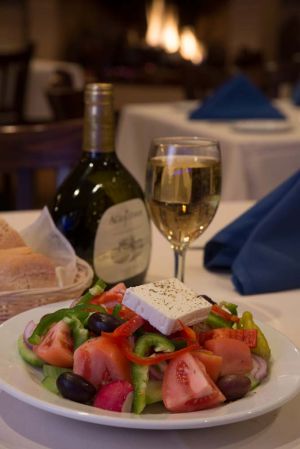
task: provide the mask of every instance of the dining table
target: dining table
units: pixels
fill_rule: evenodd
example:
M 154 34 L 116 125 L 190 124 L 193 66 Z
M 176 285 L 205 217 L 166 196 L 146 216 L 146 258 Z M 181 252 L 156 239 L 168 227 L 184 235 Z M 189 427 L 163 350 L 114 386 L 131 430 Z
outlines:
M 272 449 L 300 449 L 300 427 L 299 423 L 300 393 L 279 408 L 258 416 L 246 416 L 243 420 L 213 427 L 206 427 L 190 429 L 150 430 L 107 426 L 64 417 L 36 407 L 18 399 L 13 395 L 0 390 L 0 449 L 97 449 L 101 448 L 114 449 L 153 449 L 153 447 L 168 449 L 195 449 L 201 447 L 207 449 L 251 449 L 255 448 Z M 235 290 L 228 273 L 219 273 L 208 271 L 203 266 L 204 245 L 215 233 L 251 207 L 254 201 L 222 201 L 214 219 L 205 232 L 191 246 L 187 253 L 185 283 L 199 293 L 208 295 L 216 300 L 226 300 L 237 303 L 240 310 L 250 310 L 259 321 L 271 327 L 289 339 L 290 343 L 300 348 L 299 318 L 300 314 L 300 290 L 293 290 L 247 296 L 242 296 Z M 173 276 L 173 253 L 167 240 L 153 227 L 152 232 L 152 253 L 146 281 L 155 281 Z M 38 210 L 28 211 L 2 212 L 0 217 L 5 219 L 17 230 L 24 228 L 35 220 L 39 214 Z M 0 341 L 0 345 L 5 345 L 5 341 Z M 274 399 L 278 392 L 274 391 Z
M 222 200 L 257 200 L 263 197 L 300 168 L 300 108 L 296 106 L 288 99 L 274 100 L 274 104 L 285 116 L 286 120 L 205 120 L 189 119 L 189 113 L 200 105 L 199 101 L 194 100 L 145 104 L 128 104 L 122 108 L 116 141 L 117 153 L 120 159 L 140 184 L 144 188 L 147 161 L 151 140 L 157 137 L 192 136 L 197 136 L 218 141 L 221 149 L 223 178 L 222 183 Z

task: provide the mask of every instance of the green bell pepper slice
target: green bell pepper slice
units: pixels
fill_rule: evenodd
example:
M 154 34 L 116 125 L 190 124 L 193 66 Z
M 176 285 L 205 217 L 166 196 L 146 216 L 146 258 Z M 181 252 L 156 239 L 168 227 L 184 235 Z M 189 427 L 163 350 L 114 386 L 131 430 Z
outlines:
M 121 319 L 120 314 L 121 309 L 122 311 L 122 305 L 120 304 L 116 304 L 113 309 L 112 314 L 115 318 Z
M 82 322 L 77 318 L 75 316 L 71 317 L 67 316 L 62 319 L 64 320 L 71 330 L 72 335 L 73 339 L 74 349 L 75 350 L 88 339 L 89 335 L 89 333 L 88 329 L 84 328 L 84 326 Z
M 106 288 L 106 284 L 103 280 L 99 279 L 98 279 L 94 285 L 81 297 L 76 305 L 82 304 L 86 304 L 93 298 L 99 295 L 104 292 L 105 288 Z
M 86 293 L 81 298 L 75 306 L 69 308 L 65 308 L 59 309 L 54 312 L 43 316 L 36 327 L 34 331 L 28 340 L 30 343 L 35 345 L 40 343 L 42 336 L 46 334 L 50 327 L 54 324 L 66 318 L 79 320 L 84 325 L 89 316 L 91 312 L 97 312 L 106 313 L 105 309 L 101 306 L 96 304 L 89 304 L 89 302 L 93 297 L 97 296 L 103 292 L 106 285 L 102 280 L 98 280 L 94 286 Z
M 28 339 L 29 343 L 36 345 L 40 343 L 42 337 L 50 328 L 53 324 L 58 322 L 62 320 L 67 316 L 71 317 L 74 316 L 74 312 L 73 308 L 62 308 L 50 314 L 44 315 L 39 322 L 34 330 L 32 334 Z
M 29 343 L 36 345 L 40 343 L 43 335 L 45 335 L 52 325 L 66 318 L 73 319 L 77 319 L 84 325 L 89 317 L 90 313 L 97 312 L 106 313 L 105 309 L 100 306 L 92 304 L 79 304 L 71 308 L 66 308 L 60 309 L 50 314 L 44 315 L 39 322 L 36 327 L 32 334 L 28 339 Z
M 148 403 L 156 402 L 157 399 L 149 398 L 149 388 L 147 394 L 147 387 L 149 383 L 149 366 L 139 365 L 132 362 L 131 370 L 134 389 L 133 406 L 133 413 L 140 414 Z M 147 333 L 138 338 L 133 351 L 139 356 L 144 357 L 148 355 L 151 349 L 155 352 L 173 352 L 175 349 L 175 345 L 168 339 L 161 335 L 153 333 Z M 160 395 L 156 394 L 156 398 L 160 398 Z
M 209 312 L 209 313 L 205 321 L 208 326 L 213 329 L 216 328 L 225 328 L 223 327 L 231 328 L 233 324 L 233 322 L 226 320 L 222 317 L 218 315 L 213 313 L 214 312 Z
M 238 305 L 230 302 L 224 301 L 222 301 L 218 304 L 222 307 L 223 306 L 232 314 L 237 316 L 238 314 Z

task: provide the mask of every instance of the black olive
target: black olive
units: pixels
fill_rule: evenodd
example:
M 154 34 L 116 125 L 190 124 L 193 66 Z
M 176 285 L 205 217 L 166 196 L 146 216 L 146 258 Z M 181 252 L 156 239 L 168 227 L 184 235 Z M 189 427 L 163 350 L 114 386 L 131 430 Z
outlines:
M 217 385 L 224 395 L 226 399 L 231 401 L 234 400 L 239 399 L 246 395 L 250 389 L 251 385 L 251 381 L 248 377 L 244 375 L 234 374 L 229 374 L 223 376 L 218 379 Z
M 72 372 L 64 372 L 58 376 L 56 384 L 58 389 L 62 396 L 73 401 L 82 403 L 86 403 L 90 401 L 94 397 L 96 393 L 96 388 L 89 382 L 83 378 L 83 377 Z
M 92 332 L 97 335 L 101 335 L 101 332 L 112 332 L 118 327 L 122 324 L 122 321 L 114 316 L 103 313 L 93 313 L 89 318 L 87 324 L 87 328 Z

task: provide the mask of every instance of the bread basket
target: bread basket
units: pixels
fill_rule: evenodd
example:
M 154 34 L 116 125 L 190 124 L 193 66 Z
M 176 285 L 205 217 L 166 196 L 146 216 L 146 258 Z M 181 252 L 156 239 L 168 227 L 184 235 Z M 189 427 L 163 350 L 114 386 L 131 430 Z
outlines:
M 5 292 L 0 292 L 0 323 L 17 314 L 29 309 L 37 307 L 46 304 L 53 303 L 70 299 L 74 299 L 80 297 L 83 292 L 91 285 L 93 278 L 93 271 L 89 264 L 77 257 L 76 262 L 77 270 L 75 279 L 73 284 L 64 287 L 46 288 L 38 288 L 34 289 Z

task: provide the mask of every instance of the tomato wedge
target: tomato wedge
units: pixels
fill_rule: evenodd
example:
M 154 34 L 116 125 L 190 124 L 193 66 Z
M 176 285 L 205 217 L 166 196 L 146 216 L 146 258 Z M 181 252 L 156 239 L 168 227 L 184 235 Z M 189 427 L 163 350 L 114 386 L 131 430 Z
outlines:
M 212 353 L 213 352 L 201 349 L 192 353 L 193 356 L 201 361 L 205 367 L 208 374 L 215 383 L 220 375 L 222 363 L 222 357 Z
M 209 340 L 205 342 L 205 348 L 217 355 L 222 357 L 222 362 L 220 374 L 222 376 L 228 374 L 245 374 L 251 371 L 253 364 L 250 349 L 247 344 L 242 341 L 230 338 L 224 337 L 222 338 L 216 338 Z
M 126 290 L 126 285 L 123 283 L 118 283 L 109 290 L 108 290 L 93 298 L 90 302 L 92 304 L 104 305 L 109 307 L 113 307 L 113 306 L 122 302 L 124 294 Z
M 257 344 L 257 329 L 242 329 L 222 328 L 218 328 L 203 332 L 200 332 L 198 336 L 198 340 L 201 345 L 205 344 L 205 341 L 212 339 L 219 338 L 230 338 L 242 341 L 246 343 L 250 348 L 255 348 Z
M 71 332 L 69 326 L 63 321 L 59 321 L 51 327 L 38 345 L 34 347 L 34 352 L 43 360 L 47 363 L 53 365 L 60 367 L 67 368 L 71 368 L 73 365 L 73 341 L 71 336 Z
M 217 387 L 208 375 L 204 366 L 198 358 L 194 358 L 192 354 L 187 353 L 179 356 L 170 361 L 165 371 L 163 380 L 162 393 L 163 401 L 166 408 L 172 412 L 189 412 L 209 408 L 217 405 L 225 401 L 225 397 Z
M 123 380 L 130 381 L 130 370 L 129 363 L 116 341 L 101 335 L 100 337 L 96 337 L 88 340 L 76 349 L 74 353 L 74 363 L 73 372 L 80 375 L 90 382 L 97 388 L 102 385 L 109 383 L 115 380 Z

